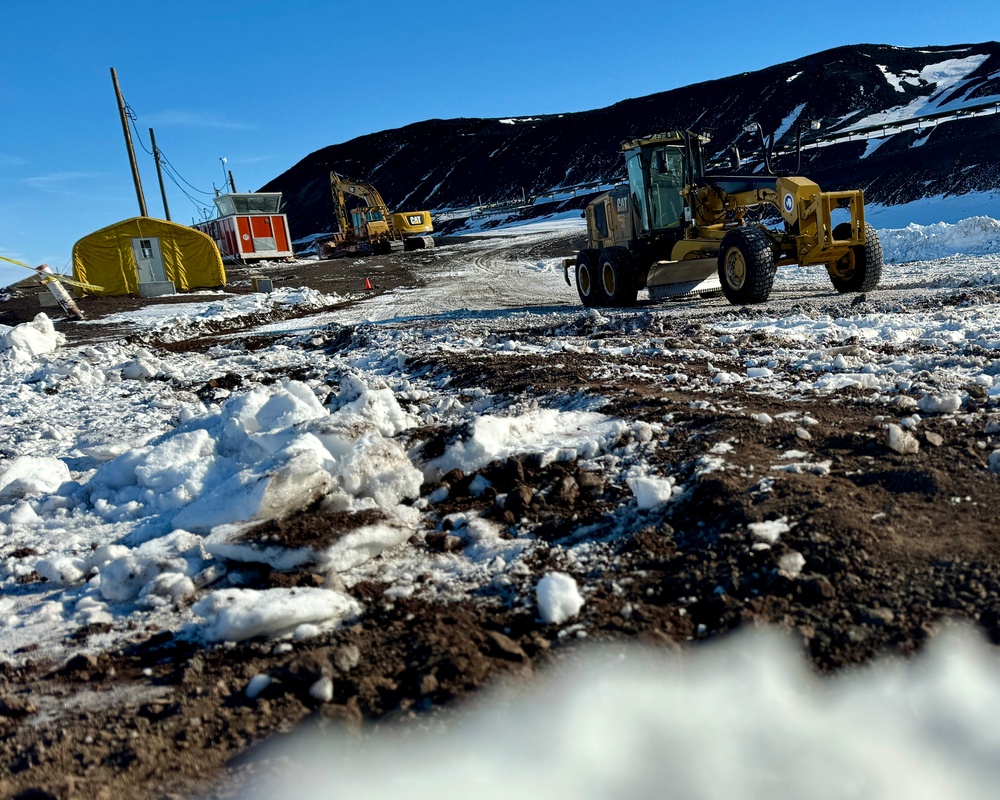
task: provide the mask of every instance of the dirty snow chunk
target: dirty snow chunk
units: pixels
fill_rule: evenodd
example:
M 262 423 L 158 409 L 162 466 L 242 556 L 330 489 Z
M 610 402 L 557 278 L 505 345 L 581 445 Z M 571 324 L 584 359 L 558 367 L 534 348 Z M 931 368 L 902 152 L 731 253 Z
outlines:
M 793 579 L 799 575 L 805 565 L 806 561 L 805 557 L 798 551 L 789 551 L 781 556 L 778 561 L 778 567 L 781 574 L 786 578 Z
M 320 702 L 327 703 L 331 702 L 333 698 L 333 680 L 328 676 L 322 676 L 310 687 L 309 692 L 310 696 Z
M 771 545 L 775 544 L 783 534 L 791 530 L 786 517 L 775 520 L 751 523 L 747 526 L 754 540 Z
M 773 372 L 771 369 L 764 367 L 752 367 L 747 369 L 747 377 L 752 379 L 761 378 L 768 378 L 773 376 Z
M 715 375 L 712 380 L 713 383 L 724 385 L 728 385 L 741 383 L 745 380 L 743 377 L 737 374 L 723 371 L 719 371 Z
M 670 477 L 635 476 L 627 478 L 627 483 L 636 499 L 638 508 L 642 510 L 650 509 L 668 502 L 672 498 L 674 485 Z
M 786 460 L 798 459 L 799 460 L 807 460 L 811 458 L 811 454 L 805 451 L 795 450 L 786 450 L 780 457 L 781 459 Z
M 774 420 L 770 415 L 766 413 L 759 413 L 752 416 L 752 420 L 753 419 L 760 424 L 765 425 L 773 424 Z
M 6 462 L 0 473 L 0 501 L 6 501 L 31 495 L 52 493 L 58 489 L 60 485 L 71 480 L 70 470 L 65 463 L 56 458 L 36 456 L 18 456 Z
M 918 440 L 915 436 L 898 425 L 891 423 L 888 427 L 888 445 L 891 450 L 901 454 L 916 454 L 919 450 L 920 445 Z
M 536 589 L 536 596 L 540 617 L 545 624 L 561 624 L 576 615 L 580 610 L 584 603 L 576 582 L 571 576 L 560 572 L 554 572 L 546 575 L 538 582 Z
M 256 674 L 249 681 L 245 690 L 245 695 L 248 699 L 252 700 L 256 699 L 259 695 L 269 687 L 272 682 L 272 678 L 266 674 Z
M 359 614 L 362 608 L 357 601 L 339 592 L 317 588 L 275 588 L 261 591 L 249 589 L 224 589 L 213 592 L 192 606 L 195 614 L 205 618 L 204 636 L 209 641 L 241 641 L 257 636 L 277 637 L 291 632 L 301 625 L 312 624 L 335 624 Z
M 991 472 L 1000 474 L 1000 450 L 995 450 L 990 455 L 988 459 L 988 467 Z
M 918 401 L 918 406 L 921 410 L 929 413 L 952 414 L 960 410 L 962 406 L 962 395 L 955 393 L 947 393 L 943 394 L 934 394 L 926 395 Z
M 277 571 L 288 571 L 303 567 L 316 559 L 316 554 L 313 550 L 303 547 L 292 547 L 270 541 L 261 542 L 248 535 L 249 531 L 258 526 L 259 522 L 227 524 L 214 527 L 202 542 L 207 554 L 234 561 L 266 564 Z
M 796 437 L 801 440 L 805 441 L 809 441 L 812 439 L 812 435 L 803 427 L 797 427 L 794 432 Z
M 811 474 L 819 476 L 825 476 L 830 474 L 832 466 L 832 460 L 825 460 L 818 462 L 797 462 L 788 464 L 774 465 L 770 466 L 770 471 L 791 474 Z
M 35 357 L 56 350 L 64 340 L 63 334 L 57 333 L 50 318 L 44 313 L 39 313 L 31 322 L 23 323 L 0 333 L 0 354 L 15 363 L 27 363 L 33 361 Z
M 595 457 L 629 429 L 623 421 L 611 419 L 597 412 L 561 411 L 554 409 L 531 410 L 521 416 L 505 417 L 482 415 L 474 420 L 467 435 L 447 449 L 445 453 L 428 464 L 429 478 L 435 479 L 455 468 L 470 474 L 494 461 L 513 455 L 530 452 L 544 453 L 554 449 L 570 448 L 583 457 Z

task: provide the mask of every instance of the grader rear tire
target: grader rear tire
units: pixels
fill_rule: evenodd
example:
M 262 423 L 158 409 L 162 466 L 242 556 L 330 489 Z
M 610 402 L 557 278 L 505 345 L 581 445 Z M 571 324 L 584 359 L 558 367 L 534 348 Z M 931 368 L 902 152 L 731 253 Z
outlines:
M 878 235 L 872 226 L 865 223 L 866 244 L 853 247 L 841 260 L 826 265 L 834 288 L 841 293 L 867 292 L 876 288 L 880 280 L 883 266 L 883 256 L 881 244 Z M 851 233 L 849 222 L 843 222 L 833 230 L 834 239 L 848 239 Z
M 635 306 L 638 292 L 637 279 L 634 259 L 627 249 L 622 247 L 610 247 L 601 251 L 598 264 L 601 290 L 609 306 L 622 307 Z
M 775 275 L 774 257 L 768 237 L 757 228 L 735 228 L 727 233 L 722 241 L 718 258 L 718 272 L 723 293 L 731 304 L 750 304 L 766 302 L 772 289 Z
M 582 304 L 586 307 L 598 307 L 606 305 L 606 299 L 601 291 L 598 276 L 598 267 L 599 251 L 592 249 L 585 249 L 578 253 L 575 272 L 576 284 Z

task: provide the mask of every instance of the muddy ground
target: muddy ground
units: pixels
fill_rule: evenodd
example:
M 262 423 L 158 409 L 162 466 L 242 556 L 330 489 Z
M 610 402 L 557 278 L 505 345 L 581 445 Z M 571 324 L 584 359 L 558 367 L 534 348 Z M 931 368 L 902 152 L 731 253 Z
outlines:
M 590 640 L 627 640 L 658 648 L 692 648 L 740 628 L 775 624 L 792 636 L 820 674 L 887 654 L 913 654 L 949 618 L 969 619 L 1000 643 L 1000 551 L 995 510 L 999 478 L 983 467 L 995 436 L 929 419 L 921 428 L 920 453 L 904 456 L 887 449 L 875 397 L 846 391 L 830 402 L 763 397 L 732 387 L 723 399 L 639 379 L 627 384 L 601 378 L 596 356 L 562 354 L 556 364 L 539 355 L 505 359 L 502 377 L 484 359 L 459 356 L 426 361 L 426 368 L 453 373 L 455 385 L 517 395 L 586 385 L 612 401 L 607 411 L 628 420 L 660 421 L 672 413 L 671 445 L 659 451 L 676 474 L 705 454 L 705 440 L 741 443 L 726 459 L 737 468 L 693 478 L 693 490 L 662 513 L 635 516 L 634 529 L 616 541 L 608 571 L 587 577 L 593 591 L 579 616 Z M 265 640 L 204 650 L 156 630 L 136 630 L 130 647 L 99 657 L 81 654 L 61 663 L 0 664 L 0 796 L 26 798 L 229 797 L 267 766 L 255 760 L 255 746 L 304 726 L 364 729 L 369 723 L 413 725 L 437 709 L 454 707 L 500 676 L 523 681 L 573 650 L 579 640 L 494 596 L 438 605 L 412 599 L 388 601 L 377 583 L 352 588 L 368 609 L 361 622 L 281 653 Z M 560 546 L 586 521 L 598 524 L 632 497 L 626 488 L 564 461 L 542 467 L 537 459 L 525 458 L 494 464 L 484 470 L 496 491 L 472 496 L 469 475 L 447 475 L 452 491 L 439 514 L 475 508 L 508 525 L 519 525 L 550 544 L 537 558 L 536 573 L 565 567 Z M 273 278 L 348 296 L 362 288 L 350 261 L 278 267 Z M 788 474 L 768 492 L 758 488 L 775 451 L 799 447 L 804 412 L 811 417 L 809 449 L 830 464 L 829 474 Z M 319 586 L 323 575 L 275 572 L 262 565 L 245 569 L 245 586 Z M 746 525 L 783 517 L 797 521 L 773 549 L 748 548 Z M 311 509 L 279 523 L 287 537 L 320 537 L 338 521 Z M 421 282 L 401 260 L 380 270 L 377 292 Z M 31 297 L 0 304 L 0 322 L 14 324 L 37 314 L 37 300 Z M 670 332 L 680 340 L 700 336 L 716 362 L 724 365 L 733 344 L 720 344 L 693 327 Z M 138 306 L 139 299 L 83 300 L 89 317 Z M 461 544 L 444 529 L 413 540 L 413 547 L 446 550 Z M 252 675 L 266 671 L 277 678 L 258 699 L 248 700 L 243 691 Z M 333 702 L 321 703 L 308 690 L 323 675 L 333 678 Z M 68 324 L 61 327 L 72 344 L 94 334 Z M 173 351 L 207 347 L 205 340 L 169 344 Z M 800 573 L 787 567 L 795 553 L 805 557 Z M 776 418 L 772 426 L 752 421 L 758 411 Z M 95 631 L 80 629 L 73 642 L 82 646 Z M 433 449 L 435 431 L 413 432 Z M 768 343 L 746 341 L 745 350 L 764 352 Z M 236 291 L 249 278 L 232 269 Z M 969 410 L 990 410 L 983 396 Z M 498 491 L 509 497 L 503 508 L 495 501 Z

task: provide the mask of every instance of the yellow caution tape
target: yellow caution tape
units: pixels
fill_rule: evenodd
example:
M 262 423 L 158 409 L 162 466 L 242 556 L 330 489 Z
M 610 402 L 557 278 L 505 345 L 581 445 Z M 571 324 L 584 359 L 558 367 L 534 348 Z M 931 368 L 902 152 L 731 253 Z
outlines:
M 67 276 L 52 272 L 48 273 L 40 272 L 35 268 L 23 262 L 0 255 L 0 260 L 31 270 L 44 280 L 57 280 L 63 283 L 87 290 L 97 292 L 103 291 L 104 287 L 99 285 L 78 281 Z

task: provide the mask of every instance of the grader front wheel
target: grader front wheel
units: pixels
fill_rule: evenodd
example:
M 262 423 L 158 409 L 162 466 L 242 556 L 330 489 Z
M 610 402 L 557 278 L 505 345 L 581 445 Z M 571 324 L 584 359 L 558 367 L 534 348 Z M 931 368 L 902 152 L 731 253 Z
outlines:
M 853 247 L 840 259 L 827 265 L 828 272 L 834 288 L 841 293 L 866 292 L 875 289 L 880 280 L 883 264 L 883 256 L 880 240 L 872 225 L 865 223 L 865 244 Z M 833 232 L 834 239 L 849 239 L 851 234 L 850 223 L 845 222 L 837 226 Z
M 768 299 L 772 288 L 775 274 L 774 257 L 768 237 L 757 228 L 737 228 L 728 232 L 722 240 L 718 258 L 718 272 L 723 293 L 732 304 L 748 304 L 764 302 Z

